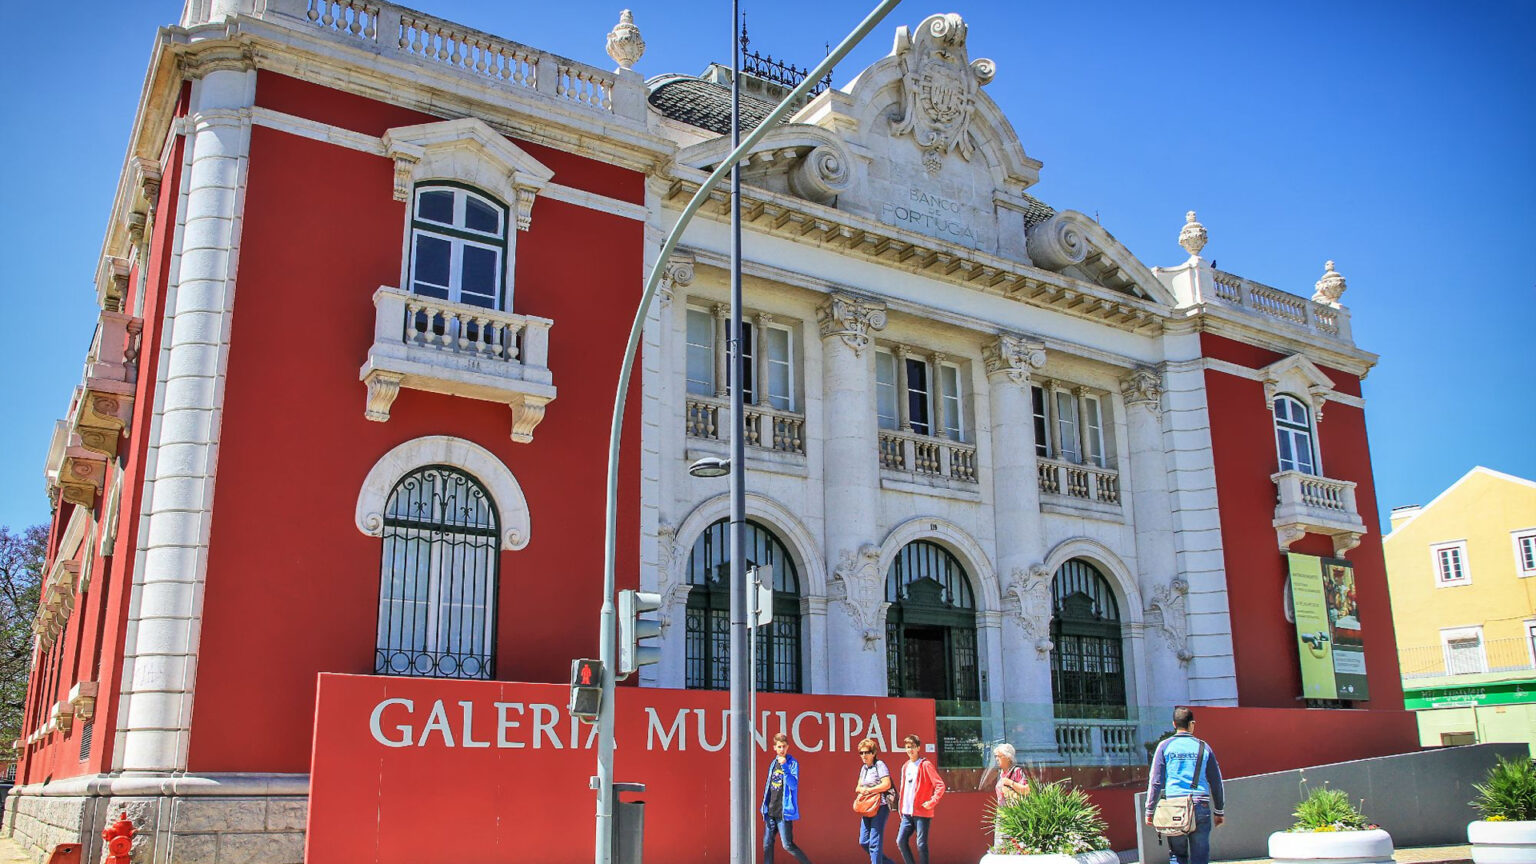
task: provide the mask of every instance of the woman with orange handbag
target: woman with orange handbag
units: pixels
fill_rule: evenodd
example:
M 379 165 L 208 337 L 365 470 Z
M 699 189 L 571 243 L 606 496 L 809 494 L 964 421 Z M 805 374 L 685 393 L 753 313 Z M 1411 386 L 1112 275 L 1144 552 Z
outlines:
M 853 807 L 861 817 L 859 846 L 869 852 L 871 864 L 894 864 L 883 852 L 884 828 L 889 815 L 891 802 L 894 797 L 892 780 L 888 768 L 879 758 L 878 746 L 872 738 L 865 738 L 858 744 L 861 766 Z

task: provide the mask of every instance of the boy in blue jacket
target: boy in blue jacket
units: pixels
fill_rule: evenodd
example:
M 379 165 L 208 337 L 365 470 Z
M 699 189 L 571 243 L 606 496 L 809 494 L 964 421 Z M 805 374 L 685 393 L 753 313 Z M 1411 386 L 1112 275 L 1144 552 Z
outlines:
M 763 864 L 772 864 L 774 857 L 774 837 L 778 834 L 785 850 L 801 864 L 811 864 L 809 859 L 793 841 L 793 822 L 799 819 L 798 796 L 799 769 L 797 760 L 788 753 L 788 736 L 781 732 L 773 737 L 775 757 L 770 763 L 761 806 L 761 811 L 765 824 L 763 838 Z
M 1173 713 L 1174 735 L 1161 741 L 1153 754 L 1144 817 L 1146 824 L 1151 825 L 1158 801 L 1163 797 L 1191 796 L 1195 799 L 1196 829 L 1191 835 L 1168 837 L 1171 864 L 1209 864 L 1211 829 L 1224 823 L 1224 793 L 1219 765 L 1210 747 L 1191 733 L 1195 722 L 1194 710 L 1180 706 Z

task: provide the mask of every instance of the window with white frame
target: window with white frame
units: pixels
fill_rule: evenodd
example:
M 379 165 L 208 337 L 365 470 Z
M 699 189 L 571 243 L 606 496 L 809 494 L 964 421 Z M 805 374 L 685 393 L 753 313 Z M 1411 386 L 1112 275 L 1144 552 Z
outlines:
M 1055 385 L 1048 387 L 1031 387 L 1036 453 L 1041 458 L 1056 458 L 1075 463 L 1107 467 L 1109 463 L 1105 432 L 1106 414 L 1103 400 L 1083 387 L 1070 389 Z
M 924 357 L 912 351 L 879 349 L 875 356 L 877 418 L 880 429 L 907 431 L 957 441 L 966 441 L 965 404 L 960 366 L 945 360 L 942 353 Z
M 1431 551 L 1434 562 L 1437 586 L 1444 587 L 1463 585 L 1471 583 L 1466 541 L 1460 540 L 1431 545 Z
M 413 293 L 451 302 L 498 310 L 504 308 L 503 281 L 507 248 L 507 228 L 506 207 L 486 196 L 461 185 L 424 184 L 416 187 L 412 207 L 410 262 L 410 288 Z
M 741 348 L 743 363 L 743 401 L 750 405 L 764 405 L 780 411 L 797 411 L 792 329 L 785 325 L 774 323 L 766 316 L 758 316 L 756 321 L 742 321 Z M 723 396 L 727 393 L 728 359 L 725 337 L 729 324 L 727 318 L 701 308 L 689 307 L 687 311 L 686 336 L 687 347 L 686 376 L 687 392 L 702 396 Z
M 1521 577 L 1528 577 L 1536 575 L 1536 527 L 1512 532 L 1517 575 Z
M 1304 404 L 1292 396 L 1282 394 L 1276 397 L 1273 403 L 1279 465 L 1279 471 L 1296 471 L 1310 475 L 1317 475 L 1313 433 L 1310 421 L 1310 412 Z
M 1483 673 L 1487 671 L 1487 663 L 1483 636 L 1481 627 L 1462 627 L 1441 630 L 1441 636 L 1446 674 L 1450 675 Z

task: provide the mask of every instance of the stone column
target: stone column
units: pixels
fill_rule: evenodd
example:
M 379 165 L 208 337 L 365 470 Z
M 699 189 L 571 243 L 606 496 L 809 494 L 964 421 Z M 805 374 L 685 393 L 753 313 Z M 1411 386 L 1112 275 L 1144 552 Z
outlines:
M 824 394 L 823 488 L 826 523 L 825 551 L 830 579 L 826 645 L 833 661 L 827 675 L 829 692 L 868 695 L 886 694 L 884 575 L 878 570 L 878 500 L 880 493 L 878 440 L 870 331 L 884 328 L 886 317 L 884 304 L 844 294 L 834 294 L 817 311 L 823 345 Z
M 715 303 L 712 308 L 716 325 L 714 352 L 715 398 L 720 399 L 727 398 L 729 390 L 728 357 L 729 321 L 729 308 L 727 304 Z
M 166 774 L 186 769 L 211 509 L 218 451 L 229 316 L 232 312 L 255 77 L 237 46 L 206 48 L 188 64 L 193 81 L 186 147 L 189 161 L 179 263 L 163 349 L 161 414 L 156 418 L 152 477 L 146 493 L 142 556 L 132 591 L 127 635 L 118 767 L 124 774 Z
M 992 444 L 992 477 L 998 576 L 1003 590 L 1002 668 L 992 671 L 993 693 L 1004 701 L 1002 735 L 1019 750 L 1021 760 L 1033 762 L 1056 758 L 1049 662 L 1050 578 L 1041 565 L 1045 552 L 1037 471 L 1030 374 L 1046 363 L 1044 344 L 1005 334 L 983 348 L 983 358 L 988 377 Z
M 755 342 L 753 346 L 755 365 L 755 402 L 758 406 L 766 408 L 770 405 L 768 389 L 769 363 L 766 341 L 769 325 L 773 320 L 772 316 L 765 313 L 759 313 L 754 318 Z M 771 428 L 767 434 L 771 436 Z
M 911 434 L 913 428 L 911 423 L 909 393 L 910 384 L 908 376 L 907 361 L 911 353 L 907 345 L 897 345 L 894 352 L 896 402 L 898 430 Z

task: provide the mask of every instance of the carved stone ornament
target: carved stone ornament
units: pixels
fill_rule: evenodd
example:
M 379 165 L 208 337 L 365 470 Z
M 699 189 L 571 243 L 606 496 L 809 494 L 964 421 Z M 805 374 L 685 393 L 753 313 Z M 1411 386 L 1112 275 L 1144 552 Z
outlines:
M 1121 380 L 1122 394 L 1127 406 L 1142 406 L 1156 414 L 1161 412 L 1160 400 L 1163 390 L 1162 378 L 1158 371 L 1149 367 L 1137 367 Z
M 685 602 L 691 586 L 682 580 L 679 565 L 682 555 L 676 541 L 677 527 L 666 523 L 660 523 L 657 533 L 657 592 L 664 599 L 657 612 L 657 619 L 661 626 L 663 637 L 672 624 L 674 609 Z
M 873 340 L 868 331 L 884 329 L 887 317 L 885 305 L 842 294 L 834 294 L 817 311 L 821 337 L 825 340 L 837 336 L 858 355 Z
M 1041 268 L 1054 272 L 1059 272 L 1070 266 L 1083 263 L 1089 253 L 1091 246 L 1084 224 L 1086 217 L 1074 212 L 1062 212 L 1026 230 L 1026 250 L 1032 263 Z
M 1005 597 L 1012 601 L 1010 607 L 1021 628 L 1040 656 L 1047 656 L 1054 646 L 1049 638 L 1052 604 L 1051 592 L 1053 576 L 1042 564 L 1033 564 L 1027 571 L 1021 568 L 1013 570 L 1004 592 Z
M 409 201 L 412 188 L 415 169 L 424 153 L 423 148 L 397 144 L 391 152 L 394 162 L 394 177 L 392 193 L 394 200 L 404 202 Z
M 817 203 L 832 205 L 840 193 L 848 189 L 853 179 L 848 158 L 832 146 L 822 145 L 812 149 L 789 174 L 789 184 L 792 191 L 798 196 Z
M 623 70 L 629 70 L 640 60 L 644 53 L 646 45 L 638 28 L 635 24 L 631 10 L 625 9 L 621 13 L 619 22 L 607 36 L 606 52 Z
M 857 553 L 845 550 L 835 570 L 829 596 L 843 605 L 862 636 L 864 650 L 876 650 L 884 636 L 883 624 L 888 605 L 884 600 L 884 580 L 879 572 L 879 548 L 871 544 L 864 544 Z
M 1179 244 L 1193 257 L 1197 257 L 1208 241 L 1208 234 L 1206 228 L 1196 220 L 1196 212 L 1192 210 L 1186 213 L 1186 223 L 1181 230 L 1179 237 Z
M 372 370 L 365 380 L 367 391 L 365 418 L 370 421 L 385 422 L 389 420 L 391 405 L 398 395 L 404 375 L 380 370 Z
M 1022 385 L 1028 382 L 1032 370 L 1042 368 L 1046 361 L 1045 347 L 1043 342 L 1028 340 L 1020 336 L 1003 334 L 996 341 L 983 346 L 982 355 L 987 375 L 1004 374 L 1016 384 Z
M 511 440 L 520 443 L 532 443 L 535 429 L 544 418 L 549 399 L 525 394 L 517 394 L 509 404 L 512 416 Z
M 1361 544 L 1363 534 L 1355 532 L 1342 532 L 1332 535 L 1332 540 L 1335 557 L 1341 557 Z
M 1174 578 L 1166 585 L 1157 586 L 1147 603 L 1146 624 L 1161 631 L 1166 643 L 1182 665 L 1186 665 L 1194 657 L 1188 645 L 1187 605 L 1188 583 L 1180 578 Z
M 1315 302 L 1324 303 L 1335 308 L 1340 307 L 1340 300 L 1347 287 L 1345 277 L 1335 271 L 1335 262 L 1330 260 L 1325 263 L 1325 273 L 1315 284 L 1315 292 L 1311 299 Z
M 694 278 L 696 261 L 694 255 L 674 252 L 667 261 L 663 269 L 662 278 L 658 287 L 658 298 L 664 306 L 669 305 L 672 299 L 675 288 L 690 286 Z
M 938 171 L 946 154 L 958 149 L 963 158 L 970 160 L 975 147 L 969 128 L 973 116 L 980 87 L 990 82 L 997 72 L 994 62 L 983 58 L 969 63 L 966 45 L 967 25 L 957 13 L 931 15 L 919 25 L 914 36 L 904 27 L 898 28 L 894 51 L 900 60 L 903 76 L 903 116 L 893 123 L 892 135 L 912 135 L 924 152 L 924 166 L 931 174 Z

